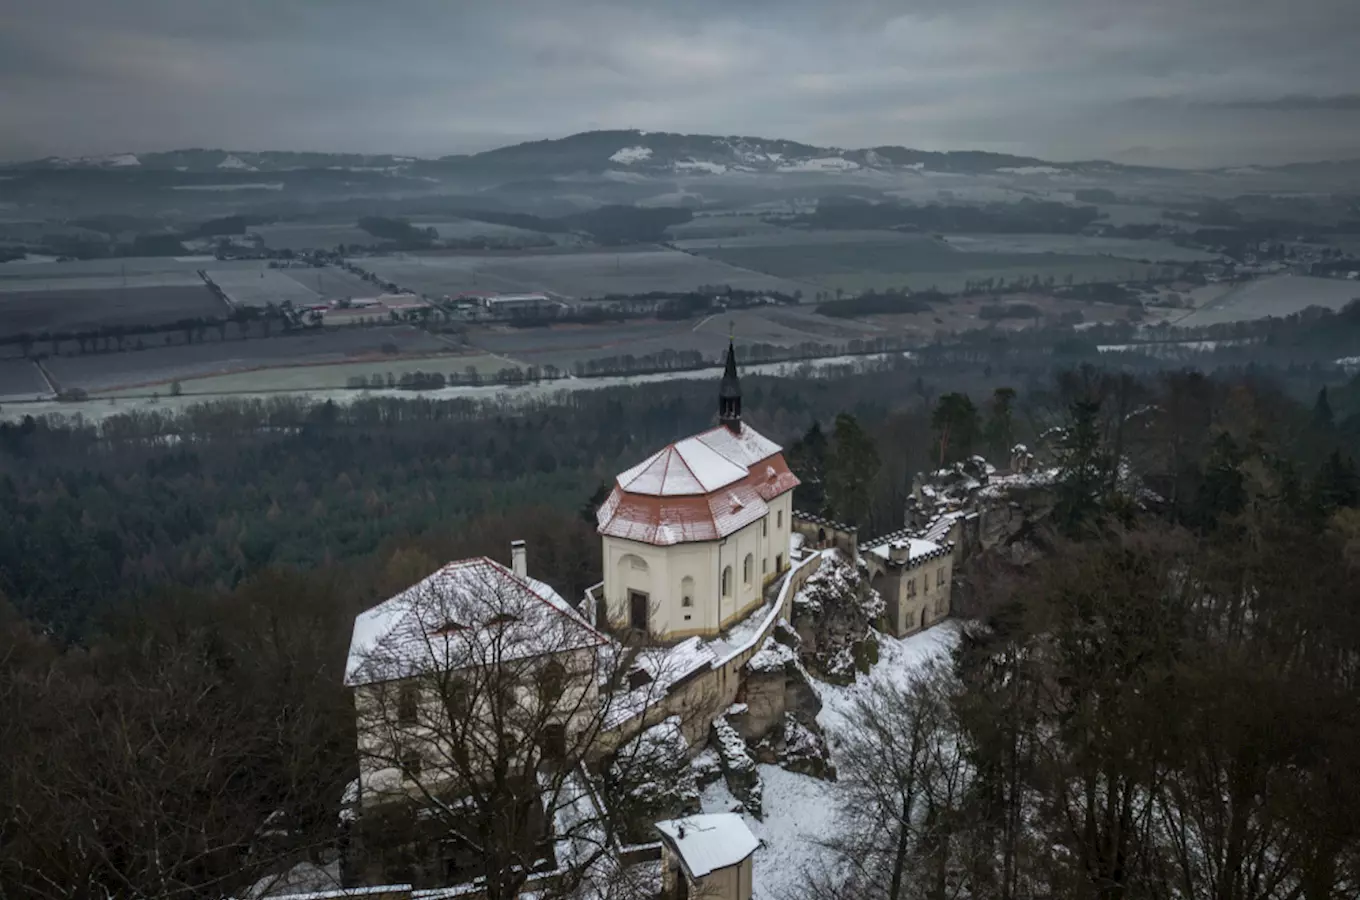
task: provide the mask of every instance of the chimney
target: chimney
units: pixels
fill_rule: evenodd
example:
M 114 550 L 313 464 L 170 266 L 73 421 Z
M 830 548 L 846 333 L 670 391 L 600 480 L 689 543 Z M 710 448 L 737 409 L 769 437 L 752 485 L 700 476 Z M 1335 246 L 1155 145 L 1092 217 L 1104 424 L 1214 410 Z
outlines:
M 511 542 L 512 570 L 515 575 L 521 578 L 527 577 L 527 557 L 526 542 L 522 539 L 518 539 Z

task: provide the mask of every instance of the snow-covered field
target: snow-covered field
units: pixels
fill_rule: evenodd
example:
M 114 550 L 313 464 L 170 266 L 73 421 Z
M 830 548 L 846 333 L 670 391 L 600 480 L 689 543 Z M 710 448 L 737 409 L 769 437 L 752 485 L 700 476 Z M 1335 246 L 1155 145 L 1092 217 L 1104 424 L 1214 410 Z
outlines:
M 1288 275 L 1277 275 L 1258 279 L 1236 287 L 1175 323 L 1181 327 L 1191 327 L 1272 317 L 1284 317 L 1313 306 L 1339 310 L 1352 300 L 1360 299 L 1360 283 L 1348 280 Z
M 768 765 L 758 766 L 763 788 L 764 822 L 745 815 L 748 826 L 763 843 L 754 856 L 754 900 L 785 900 L 796 897 L 808 871 L 825 871 L 834 864 L 831 855 L 818 842 L 834 835 L 837 806 L 837 784 Z M 944 660 L 958 642 L 961 624 L 952 619 L 922 633 L 900 639 L 880 635 L 880 659 L 867 676 L 860 676 L 854 684 L 844 687 L 813 681 L 824 706 L 817 719 L 827 736 L 834 763 L 839 751 L 837 736 L 845 733 L 856 698 L 869 695 L 881 686 L 900 683 L 934 662 Z M 701 800 L 704 812 L 739 811 L 741 806 L 721 780 L 705 788 Z

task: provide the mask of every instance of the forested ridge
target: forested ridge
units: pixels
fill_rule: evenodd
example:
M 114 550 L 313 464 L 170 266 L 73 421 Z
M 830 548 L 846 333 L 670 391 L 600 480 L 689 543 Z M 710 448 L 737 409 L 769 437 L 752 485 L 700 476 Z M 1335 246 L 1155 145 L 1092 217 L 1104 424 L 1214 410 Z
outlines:
M 935 748 L 931 755 L 868 753 L 866 758 L 913 760 L 904 770 L 843 773 L 916 791 L 907 813 L 859 801 L 839 838 L 847 858 L 879 863 L 844 885 L 809 883 L 809 892 L 837 897 L 1211 897 L 1224 900 L 1339 900 L 1356 880 L 1355 716 L 1360 518 L 1355 456 L 1360 393 L 1354 382 L 1296 400 L 1259 375 L 1171 372 L 1143 377 L 1085 368 L 1047 379 L 1012 370 L 1012 384 L 960 361 L 956 377 L 900 363 L 845 378 L 744 379 L 748 421 L 788 447 L 801 506 L 852 521 L 866 534 L 898 529 L 914 473 L 1026 442 L 1059 467 L 1053 520 L 1033 541 L 1045 554 L 1035 566 L 984 556 L 961 572 L 959 611 L 976 620 L 942 684 L 876 700 L 936 729 L 866 731 Z M 223 896 L 295 860 L 320 857 L 339 837 L 336 808 L 353 769 L 353 712 L 340 678 L 353 615 L 454 559 L 482 553 L 506 560 L 511 539 L 528 540 L 530 571 L 571 598 L 600 577 L 592 508 L 612 474 L 713 420 L 713 384 L 683 382 L 575 393 L 529 406 L 375 399 L 344 407 L 286 403 L 205 405 L 184 418 L 128 417 L 95 427 L 28 422 L 0 426 L 0 747 L 0 897 Z M 1222 853 L 1203 862 L 1184 848 L 1222 840 Z M 874 878 L 907 871 L 897 888 Z M 956 749 L 954 780 L 939 781 Z

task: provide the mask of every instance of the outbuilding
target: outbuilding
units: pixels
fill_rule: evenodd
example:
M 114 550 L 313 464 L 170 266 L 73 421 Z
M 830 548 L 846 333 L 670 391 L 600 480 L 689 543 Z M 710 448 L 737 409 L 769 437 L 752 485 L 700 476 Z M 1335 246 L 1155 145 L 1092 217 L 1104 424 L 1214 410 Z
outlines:
M 750 900 L 753 894 L 753 853 L 760 844 L 738 813 L 721 813 L 689 816 L 655 823 L 663 844 L 663 896 L 671 900 Z

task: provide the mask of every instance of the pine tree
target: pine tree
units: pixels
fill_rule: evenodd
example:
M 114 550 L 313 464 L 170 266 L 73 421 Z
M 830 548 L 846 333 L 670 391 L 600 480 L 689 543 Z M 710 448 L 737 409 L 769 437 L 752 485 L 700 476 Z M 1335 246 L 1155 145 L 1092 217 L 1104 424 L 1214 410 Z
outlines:
M 1014 389 L 1002 386 L 994 391 L 984 435 L 986 450 L 994 464 L 1003 464 L 1008 458 L 1014 443 L 1014 427 L 1012 406 L 1016 393 Z
M 1325 385 L 1319 392 L 1313 410 L 1313 422 L 1314 426 L 1324 431 L 1330 431 L 1334 425 L 1334 415 L 1328 397 L 1327 389 Z
M 828 458 L 828 441 L 818 422 L 814 422 L 803 436 L 789 448 L 788 459 L 790 466 L 801 482 L 795 498 L 800 508 L 822 515 L 826 514 L 826 482 Z
M 869 488 L 877 474 L 881 463 L 874 441 L 862 428 L 852 415 L 842 413 L 836 417 L 834 434 L 834 450 L 827 468 L 826 489 L 829 514 L 856 526 L 865 520 L 870 506 Z
M 961 393 L 949 393 L 941 397 L 932 414 L 931 425 L 937 436 L 938 459 L 941 466 L 947 463 L 967 458 L 971 454 L 979 432 L 978 412 L 968 395 Z

